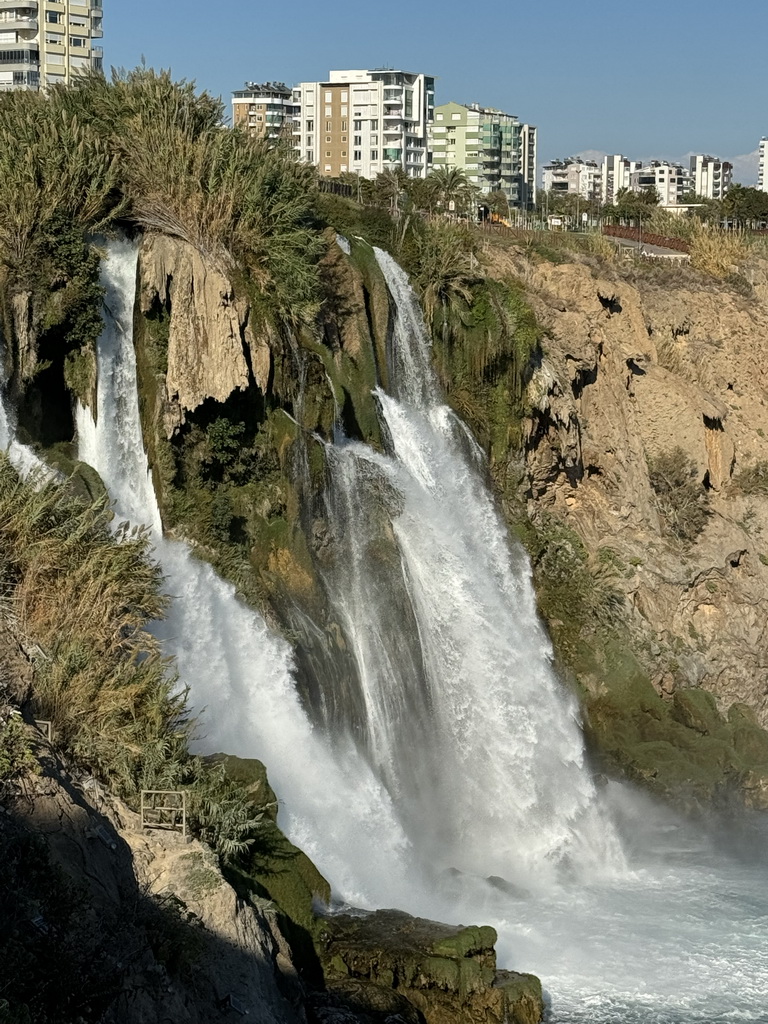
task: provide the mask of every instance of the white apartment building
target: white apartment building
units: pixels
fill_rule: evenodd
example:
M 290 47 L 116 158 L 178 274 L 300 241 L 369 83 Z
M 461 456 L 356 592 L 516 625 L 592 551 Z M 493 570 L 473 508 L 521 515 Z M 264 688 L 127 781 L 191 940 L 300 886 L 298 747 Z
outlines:
M 732 164 L 708 155 L 697 154 L 690 157 L 690 174 L 693 180 L 693 190 L 697 196 L 713 199 L 722 199 L 732 184 Z
M 434 79 L 423 74 L 391 69 L 331 71 L 326 82 L 302 82 L 293 90 L 293 99 L 299 110 L 293 132 L 294 146 L 301 159 L 317 165 L 321 176 L 335 176 L 347 172 L 371 179 L 386 169 L 402 168 L 409 177 L 425 177 L 429 170 L 428 147 L 428 127 L 434 115 Z
M 618 193 L 623 189 L 631 189 L 631 175 L 640 169 L 641 165 L 640 161 L 635 161 L 625 158 L 620 154 L 613 154 L 604 156 L 601 166 L 600 194 L 602 203 L 606 205 L 615 205 Z
M 760 141 L 758 151 L 758 189 L 768 192 L 768 137 L 764 136 Z
M 595 161 L 585 161 L 578 158 L 569 158 L 565 160 L 555 160 L 543 167 L 542 188 L 547 192 L 577 195 L 587 200 L 599 198 L 601 194 L 601 169 Z
M 692 192 L 694 188 L 694 180 L 690 171 L 679 164 L 672 164 L 666 161 L 658 161 L 654 160 L 631 173 L 631 187 L 633 191 L 639 191 L 651 187 L 655 188 L 659 196 L 659 202 L 662 207 L 677 206 L 682 202 L 685 195 Z
M 94 41 L 102 37 L 102 0 L 0 0 L 0 90 L 21 89 L 36 90 L 67 82 L 83 70 L 102 68 L 103 50 Z

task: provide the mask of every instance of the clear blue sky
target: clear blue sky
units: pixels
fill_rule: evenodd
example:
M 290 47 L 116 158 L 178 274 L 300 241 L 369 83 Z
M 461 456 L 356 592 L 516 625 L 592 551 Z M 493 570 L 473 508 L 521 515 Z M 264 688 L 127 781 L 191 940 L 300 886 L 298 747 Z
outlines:
M 167 68 L 229 101 L 230 93 L 248 80 L 322 80 L 331 68 L 399 67 L 436 76 L 437 103 L 453 100 L 499 107 L 539 126 L 540 162 L 585 151 L 621 152 L 628 157 L 680 159 L 690 152 L 707 152 L 735 162 L 737 178 L 748 184 L 756 181 L 756 161 L 748 158 L 768 129 L 767 60 L 768 0 L 737 0 L 726 5 L 687 0 L 648 0 L 640 5 L 613 0 L 503 0 L 495 5 L 444 0 L 441 5 L 399 0 L 353 3 L 316 0 L 104 0 L 104 65 L 133 67 L 144 57 L 150 66 Z

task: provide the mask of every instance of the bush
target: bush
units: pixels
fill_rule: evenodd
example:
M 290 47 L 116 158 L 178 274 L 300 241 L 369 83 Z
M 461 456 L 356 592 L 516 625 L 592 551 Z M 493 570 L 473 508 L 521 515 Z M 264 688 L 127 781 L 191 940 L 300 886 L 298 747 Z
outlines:
M 696 466 L 679 446 L 648 461 L 649 479 L 655 494 L 656 507 L 666 528 L 677 538 L 686 543 L 692 543 L 703 531 L 710 513 L 707 504 L 706 494 L 696 479 Z
M 743 494 L 754 495 L 768 495 L 768 461 L 760 460 L 755 463 L 740 470 L 734 477 L 734 483 Z

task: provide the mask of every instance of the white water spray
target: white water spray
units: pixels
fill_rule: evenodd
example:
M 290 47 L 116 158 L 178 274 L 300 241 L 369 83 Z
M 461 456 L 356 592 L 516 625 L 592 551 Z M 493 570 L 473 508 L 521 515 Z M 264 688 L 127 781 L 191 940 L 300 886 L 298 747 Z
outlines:
M 388 796 L 350 744 L 331 753 L 302 711 L 294 686 L 290 646 L 269 631 L 263 619 L 237 599 L 233 587 L 219 578 L 210 566 L 194 558 L 186 544 L 163 538 L 159 530 L 160 518 L 142 440 L 132 336 L 137 250 L 128 242 L 111 242 L 102 272 L 106 312 L 104 329 L 98 343 L 98 392 L 96 420 L 82 405 L 76 411 L 80 458 L 96 468 L 114 501 L 118 515 L 152 528 L 156 555 L 166 575 L 166 590 L 174 597 L 168 619 L 157 627 L 167 652 L 176 658 L 181 682 L 189 686 L 193 705 L 200 715 L 204 749 L 263 759 L 281 802 L 280 824 L 347 896 L 368 905 L 391 900 L 387 882 L 389 864 L 407 860 L 407 842 L 395 818 Z M 355 867 L 360 863 L 370 866 L 361 880 Z

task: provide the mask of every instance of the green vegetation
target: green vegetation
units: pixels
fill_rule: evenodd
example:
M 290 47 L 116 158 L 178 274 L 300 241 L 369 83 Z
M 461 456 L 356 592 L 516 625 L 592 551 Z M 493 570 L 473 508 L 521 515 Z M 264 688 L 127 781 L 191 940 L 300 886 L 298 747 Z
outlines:
M 734 475 L 733 486 L 744 495 L 768 495 L 768 461 L 759 460 L 742 468 Z
M 655 493 L 657 509 L 665 526 L 671 534 L 684 543 L 689 544 L 695 541 L 704 528 L 710 513 L 706 501 L 706 493 L 696 479 L 696 467 L 682 449 L 678 447 L 649 460 L 649 479 Z
M 12 594 L 10 609 L 30 642 L 38 644 L 44 654 L 36 669 L 32 698 L 34 714 L 52 720 L 57 742 L 78 764 L 94 772 L 136 808 L 141 788 L 187 788 L 190 794 L 191 828 L 228 860 L 244 855 L 256 842 L 262 826 L 263 810 L 248 801 L 221 765 L 209 765 L 188 753 L 190 726 L 184 700 L 146 625 L 162 614 L 167 600 L 160 594 L 160 569 L 148 559 L 149 537 L 141 530 L 112 535 L 104 501 L 92 505 L 71 496 L 65 487 L 22 482 L 4 454 L 0 458 L 0 542 L 6 583 Z M 19 737 L 5 729 L 3 748 L 9 772 L 30 765 Z

